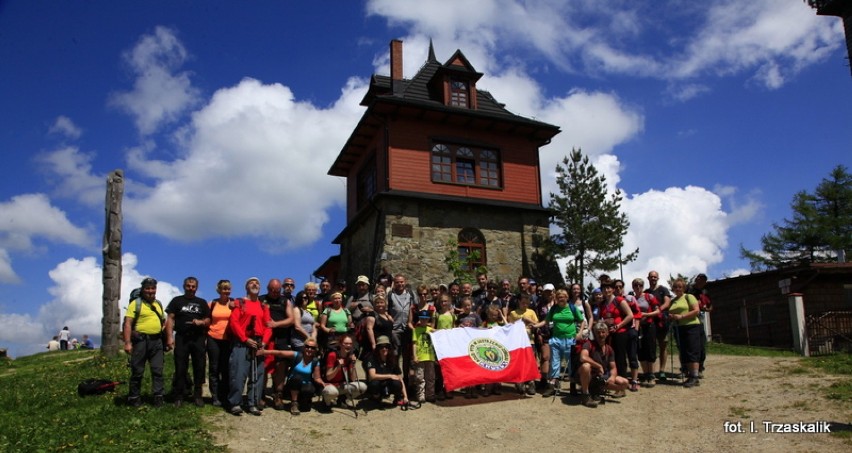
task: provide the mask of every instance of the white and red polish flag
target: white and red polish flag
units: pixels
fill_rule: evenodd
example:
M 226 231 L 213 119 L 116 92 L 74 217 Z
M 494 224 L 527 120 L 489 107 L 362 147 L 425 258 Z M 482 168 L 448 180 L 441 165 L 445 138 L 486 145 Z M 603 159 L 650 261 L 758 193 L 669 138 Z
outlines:
M 539 379 L 540 375 L 531 345 L 523 322 L 519 321 L 506 326 L 487 329 L 471 328 L 458 328 L 435 331 L 431 333 L 431 338 L 441 369 L 446 389 L 449 391 L 468 386 L 493 383 L 516 383 Z

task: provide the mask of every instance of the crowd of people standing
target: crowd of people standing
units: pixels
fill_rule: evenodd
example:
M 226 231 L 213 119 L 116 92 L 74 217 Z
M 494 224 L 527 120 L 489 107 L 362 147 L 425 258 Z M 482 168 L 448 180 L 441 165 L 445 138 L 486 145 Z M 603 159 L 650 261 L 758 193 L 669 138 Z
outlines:
M 671 290 L 660 284 L 658 272 L 650 271 L 647 286 L 642 278 L 633 279 L 629 290 L 622 281 L 603 275 L 588 298 L 579 282 L 559 288 L 521 276 L 514 288 L 510 280 L 491 281 L 486 274 L 477 275 L 477 283 L 411 284 L 404 275 L 384 272 L 373 286 L 367 276 L 358 276 L 352 295 L 346 295 L 346 282 L 308 282 L 298 293 L 293 278 L 270 279 L 261 295 L 261 281 L 254 277 L 245 281 L 245 296 L 233 298 L 231 281 L 221 279 L 216 286 L 218 297 L 209 302 L 196 296 L 199 280 L 188 276 L 183 283 L 184 293 L 163 306 L 156 298 L 156 279 L 146 278 L 128 306 L 124 327 L 125 350 L 131 357 L 129 405 L 141 406 L 140 385 L 147 363 L 151 368 L 153 405 L 164 405 L 163 353 L 174 348 L 175 371 L 172 382 L 172 401 L 178 407 L 188 398 L 198 406 L 204 406 L 203 389 L 206 378 L 212 403 L 237 416 L 247 413 L 259 416 L 267 405 L 279 410 L 288 408 L 294 416 L 309 408 L 314 395 L 321 395 L 320 410 L 328 411 L 335 405 L 355 405 L 355 399 L 364 396 L 380 405 L 384 398 L 393 396 L 393 405 L 412 410 L 426 403 L 455 397 L 445 386 L 429 333 L 457 327 L 488 328 L 523 321 L 540 367 L 539 381 L 511 383 L 519 394 L 554 396 L 566 379 L 579 388 L 582 405 L 595 407 L 607 391 L 615 399 L 662 382 L 671 383 L 674 376 L 665 372 L 670 338 L 678 342 L 680 368 L 674 375 L 684 377 L 683 387 L 697 386 L 703 376 L 705 339 L 702 318 L 713 307 L 703 288 L 708 278 L 699 273 L 690 289 L 684 280 L 674 280 Z M 502 383 L 459 389 L 465 399 L 503 392 Z

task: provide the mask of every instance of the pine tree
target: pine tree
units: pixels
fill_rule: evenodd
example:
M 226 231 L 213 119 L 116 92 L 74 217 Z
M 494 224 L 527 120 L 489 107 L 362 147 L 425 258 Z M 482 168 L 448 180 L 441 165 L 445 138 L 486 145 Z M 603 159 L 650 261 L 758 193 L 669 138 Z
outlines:
M 570 157 L 564 157 L 562 164 L 556 166 L 558 194 L 551 193 L 550 209 L 552 222 L 562 232 L 551 235 L 550 246 L 556 256 L 569 259 L 566 270 L 567 282 L 582 282 L 585 275 L 594 276 L 595 271 L 612 271 L 623 265 L 635 260 L 638 254 L 638 249 L 625 255 L 621 254 L 623 238 L 629 227 L 629 222 L 625 214 L 619 211 L 622 198 L 620 190 L 607 197 L 605 176 L 598 174 L 597 170 L 582 153 L 580 149 L 572 150 Z
M 844 166 L 839 165 L 832 170 L 828 178 L 823 179 L 812 194 L 802 190 L 795 194 L 791 206 L 793 212 L 792 219 L 784 219 L 782 225 L 773 224 L 774 232 L 761 236 L 761 251 L 750 251 L 741 246 L 740 251 L 743 258 L 748 259 L 753 270 L 765 270 L 807 262 L 834 262 L 843 259 L 852 252 L 852 177 Z

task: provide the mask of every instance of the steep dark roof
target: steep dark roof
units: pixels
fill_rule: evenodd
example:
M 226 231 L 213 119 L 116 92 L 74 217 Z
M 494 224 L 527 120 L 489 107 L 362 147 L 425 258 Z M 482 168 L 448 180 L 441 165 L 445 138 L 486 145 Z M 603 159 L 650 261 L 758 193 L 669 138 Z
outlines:
M 428 59 L 411 79 L 392 80 L 390 76 L 376 75 L 371 76 L 370 86 L 360 104 L 368 108 L 327 174 L 335 176 L 346 176 L 374 135 L 381 126 L 381 122 L 374 114 L 409 112 L 413 109 L 420 111 L 430 111 L 439 115 L 445 121 L 451 117 L 467 125 L 494 128 L 511 133 L 526 135 L 543 145 L 560 132 L 557 126 L 524 117 L 510 112 L 487 91 L 476 88 L 476 109 L 444 105 L 441 90 L 430 89 L 437 75 L 445 73 L 461 75 L 475 82 L 483 75 L 477 72 L 459 49 L 443 65 L 436 60 L 431 44 Z M 456 60 L 460 61 L 463 65 L 450 64 Z

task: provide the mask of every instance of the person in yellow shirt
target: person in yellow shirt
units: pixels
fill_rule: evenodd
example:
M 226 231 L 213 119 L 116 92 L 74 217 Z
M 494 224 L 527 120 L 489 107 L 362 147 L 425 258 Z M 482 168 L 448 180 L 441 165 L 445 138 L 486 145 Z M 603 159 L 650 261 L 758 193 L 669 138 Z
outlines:
M 519 320 L 523 320 L 532 347 L 535 348 L 535 340 L 533 330 L 533 326 L 539 322 L 538 318 L 534 310 L 529 308 L 531 299 L 530 294 L 523 292 L 518 295 L 518 307 L 508 313 L 508 322 L 513 323 Z M 531 396 L 535 396 L 535 381 L 528 381 L 530 382 L 516 384 L 516 388 L 520 394 L 524 394 Z
M 144 374 L 146 363 L 150 363 L 152 383 L 153 406 L 158 407 L 163 405 L 164 381 L 163 377 L 164 361 L 164 352 L 173 345 L 171 341 L 164 345 L 162 334 L 166 317 L 161 303 L 156 299 L 157 281 L 150 277 L 144 279 L 141 284 L 141 296 L 132 301 L 128 307 L 125 318 L 123 331 L 125 352 L 131 355 L 130 365 L 131 373 L 127 403 L 132 406 L 137 407 L 141 405 L 141 384 Z

